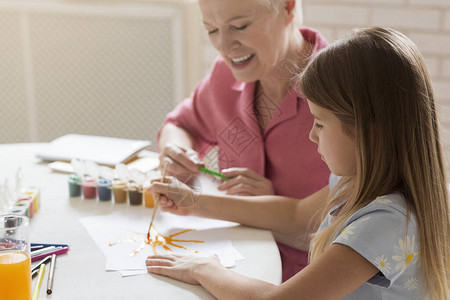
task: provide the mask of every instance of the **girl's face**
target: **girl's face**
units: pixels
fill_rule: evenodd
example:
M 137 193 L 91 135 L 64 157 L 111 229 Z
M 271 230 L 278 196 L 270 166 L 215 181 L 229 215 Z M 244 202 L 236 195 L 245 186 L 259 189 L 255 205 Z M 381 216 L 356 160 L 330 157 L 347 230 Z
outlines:
M 308 102 L 309 107 L 314 119 L 314 123 L 310 133 L 310 139 L 318 145 L 318 151 L 322 158 L 326 163 L 333 174 L 340 176 L 350 176 L 356 174 L 357 149 L 355 139 L 352 132 L 350 135 L 343 130 L 342 122 L 331 112 L 309 101 Z
M 277 65 L 287 54 L 287 44 L 286 39 L 288 25 L 287 10 L 282 8 L 278 14 L 272 9 L 263 4 L 262 0 L 199 0 L 199 4 L 203 18 L 203 23 L 212 44 L 220 53 L 236 79 L 240 81 L 249 82 L 268 78 Z

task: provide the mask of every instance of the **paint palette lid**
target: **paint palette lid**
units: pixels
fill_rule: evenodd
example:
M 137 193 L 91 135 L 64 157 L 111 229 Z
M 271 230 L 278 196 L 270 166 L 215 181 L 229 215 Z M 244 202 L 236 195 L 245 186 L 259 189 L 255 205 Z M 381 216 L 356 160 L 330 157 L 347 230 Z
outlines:
M 73 159 L 79 159 L 88 161 L 92 161 L 99 164 L 113 166 L 120 163 L 125 163 L 136 157 L 137 153 L 151 145 L 151 141 L 125 139 L 109 137 L 96 136 L 73 134 L 67 134 L 52 141 L 35 154 L 37 157 L 47 161 L 70 161 Z

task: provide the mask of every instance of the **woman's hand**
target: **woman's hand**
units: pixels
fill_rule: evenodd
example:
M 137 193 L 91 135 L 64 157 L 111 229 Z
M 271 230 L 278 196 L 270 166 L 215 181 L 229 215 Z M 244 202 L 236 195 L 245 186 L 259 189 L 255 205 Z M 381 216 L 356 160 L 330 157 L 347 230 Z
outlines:
M 247 168 L 230 168 L 221 171 L 223 175 L 227 176 L 232 178 L 223 182 L 218 188 L 220 190 L 226 190 L 228 195 L 258 196 L 259 195 L 274 195 L 274 190 L 272 184 L 270 180 Z
M 190 187 L 182 182 L 173 177 L 168 176 L 170 177 L 166 177 L 164 183 L 159 179 L 152 180 L 152 184 L 149 188 L 151 192 L 155 195 L 160 193 L 158 204 L 162 211 L 168 212 L 179 215 L 187 215 L 192 214 L 195 205 L 198 201 L 200 197 L 200 193 Z
M 150 273 L 167 276 L 177 280 L 192 284 L 199 285 L 199 281 L 195 277 L 195 270 L 199 267 L 205 267 L 217 265 L 221 266 L 218 257 L 215 255 L 208 258 L 192 256 L 182 256 L 173 254 L 171 255 L 153 255 L 148 257 L 146 261 L 147 271 Z
M 185 149 L 181 147 L 175 145 L 169 142 L 161 151 L 159 157 L 161 167 L 167 162 L 168 163 L 167 174 L 178 178 L 181 180 L 185 181 L 190 175 L 198 173 L 198 167 L 201 163 L 197 152 L 192 149 Z

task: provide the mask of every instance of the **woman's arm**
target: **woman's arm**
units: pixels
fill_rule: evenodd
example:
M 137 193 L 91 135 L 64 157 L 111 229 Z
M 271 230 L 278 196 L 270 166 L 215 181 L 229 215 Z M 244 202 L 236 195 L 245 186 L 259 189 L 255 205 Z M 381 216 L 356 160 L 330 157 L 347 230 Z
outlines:
M 218 299 L 243 299 L 247 300 L 256 299 L 310 299 L 319 300 L 340 299 L 360 286 L 376 274 L 379 270 L 358 253 L 349 247 L 341 244 L 333 244 L 330 248 L 303 270 L 287 281 L 279 286 L 241 275 L 225 268 L 218 262 L 217 258 L 203 258 L 191 256 L 182 256 L 170 255 L 166 256 L 158 255 L 148 257 L 146 262 L 149 272 L 166 276 L 192 284 L 200 284 Z
M 198 174 L 198 164 L 200 163 L 197 152 L 193 150 L 195 142 L 191 134 L 182 128 L 170 123 L 168 123 L 161 128 L 158 144 L 158 147 L 160 151 L 160 165 L 163 166 L 165 162 L 169 163 L 167 171 L 169 175 L 177 176 L 188 173 Z

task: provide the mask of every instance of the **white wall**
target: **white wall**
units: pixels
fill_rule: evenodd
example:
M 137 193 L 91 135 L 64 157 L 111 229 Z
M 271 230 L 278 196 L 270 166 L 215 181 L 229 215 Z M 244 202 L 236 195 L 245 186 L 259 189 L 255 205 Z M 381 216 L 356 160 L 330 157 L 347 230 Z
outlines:
M 399 30 L 411 38 L 419 47 L 425 58 L 432 77 L 435 94 L 438 103 L 446 154 L 450 157 L 450 0 L 303 0 L 304 26 L 316 28 L 331 42 L 349 33 L 352 28 L 373 25 L 389 27 Z M 205 75 L 217 53 L 211 46 L 205 34 L 203 40 L 203 71 Z
M 46 142 L 68 133 L 74 133 L 154 140 L 166 114 L 188 93 L 185 86 L 194 86 L 193 78 L 199 78 L 201 53 L 200 42 L 202 35 L 198 6 L 194 2 L 186 0 L 106 1 L 10 0 L 0 0 L 0 103 L 2 110 L 0 121 L 0 143 L 37 142 Z

